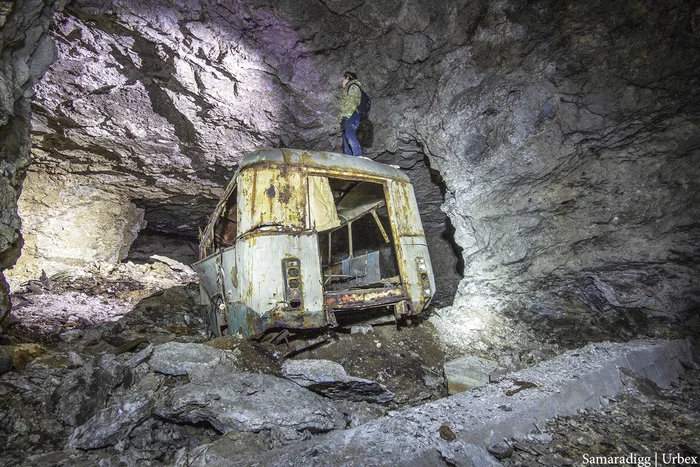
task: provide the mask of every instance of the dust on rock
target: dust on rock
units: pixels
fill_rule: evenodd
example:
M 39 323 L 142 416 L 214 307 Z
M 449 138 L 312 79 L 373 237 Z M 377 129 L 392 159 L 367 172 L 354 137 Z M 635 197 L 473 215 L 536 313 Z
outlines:
M 197 302 L 199 291 L 196 282 L 166 264 L 163 282 L 143 281 L 123 272 L 69 279 L 53 278 L 52 285 L 16 292 L 16 323 L 9 331 L 12 344 L 41 342 L 44 352 L 20 371 L 15 370 L 0 377 L 0 465 L 94 465 L 99 462 L 153 465 L 196 465 L 203 460 L 289 445 L 319 435 L 315 430 L 271 427 L 254 432 L 233 432 L 223 435 L 207 421 L 189 423 L 148 415 L 161 397 L 203 380 L 202 387 L 214 388 L 207 375 L 210 370 L 206 363 L 201 371 L 182 376 L 155 374 L 149 363 L 155 347 L 170 342 L 205 345 L 235 354 L 235 367 L 212 369 L 210 377 L 225 377 L 229 371 L 282 377 L 281 365 L 290 351 L 323 337 L 317 345 L 301 350 L 285 359 L 326 359 L 341 364 L 348 375 L 377 382 L 396 395 L 392 401 L 382 404 L 336 399 L 325 406 L 337 427 L 352 428 L 401 409 L 446 396 L 447 390 L 442 369 L 446 359 L 464 353 L 497 359 L 510 369 L 522 367 L 557 352 L 556 346 L 536 348 L 530 339 L 515 347 L 520 330 L 497 322 L 490 331 L 479 331 L 476 338 L 450 346 L 444 342 L 457 336 L 442 332 L 450 326 L 449 318 L 466 319 L 452 309 L 443 312 L 442 320 L 431 318 L 397 324 L 384 318 L 383 324 L 351 323 L 326 333 L 292 332 L 272 345 L 271 339 L 247 340 L 234 335 L 209 339 L 205 332 L 203 308 Z M 498 451 L 503 465 L 564 465 L 581 461 L 581 455 L 645 449 L 692 453 L 698 451 L 698 371 L 693 370 L 675 387 L 663 390 L 638 384 L 638 389 L 615 400 L 606 400 L 604 410 L 553 421 L 542 428 L 542 436 L 508 442 Z M 58 421 L 56 396 L 70 375 L 96 368 L 105 357 L 120 371 L 109 381 L 98 374 L 88 374 L 94 380 L 115 385 L 101 396 L 104 400 L 88 423 L 105 420 L 104 439 L 106 446 L 95 449 L 65 449 L 71 435 L 76 446 L 87 446 L 83 433 Z M 135 405 L 133 419 L 118 418 L 122 405 Z M 253 396 L 261 389 L 252 386 L 242 394 Z M 205 391 L 211 402 L 224 395 Z M 140 274 L 143 268 L 151 266 L 128 266 Z M 153 394 L 145 402 L 140 395 Z
M 293 334 L 273 345 L 269 339 L 247 340 L 234 335 L 208 339 L 204 324 L 204 308 L 198 304 L 199 290 L 195 275 L 189 273 L 187 266 L 164 263 L 160 265 L 126 263 L 112 271 L 96 271 L 83 275 L 58 275 L 29 282 L 14 292 L 14 324 L 10 329 L 8 344 L 40 342 L 44 353 L 30 362 L 23 371 L 12 371 L 0 377 L 0 465 L 91 465 L 99 461 L 142 462 L 153 465 L 169 465 L 196 454 L 198 447 L 212 443 L 222 436 L 209 422 L 187 423 L 147 415 L 160 396 L 192 383 L 192 376 L 206 376 L 207 369 L 187 376 L 159 375 L 163 382 L 149 390 L 153 395 L 144 401 L 141 397 L 143 382 L 155 374 L 148 364 L 154 347 L 170 342 L 189 344 L 203 343 L 211 347 L 235 353 L 236 371 L 282 377 L 281 365 L 291 348 L 302 348 L 316 340 L 321 344 L 294 354 L 293 358 L 312 358 L 333 360 L 345 366 L 349 375 L 377 381 L 397 395 L 389 404 L 330 400 L 327 410 L 335 412 L 342 425 L 353 427 L 382 416 L 389 410 L 441 397 L 446 393 L 442 371 L 444 355 L 429 323 L 363 326 L 361 331 L 351 334 L 349 327 L 328 332 Z M 271 428 L 247 435 L 258 441 L 243 443 L 239 449 L 249 449 L 257 445 L 278 446 L 315 436 L 306 429 L 300 432 Z M 90 385 L 101 388 L 99 402 L 88 415 L 70 404 L 71 397 Z M 103 441 L 86 440 L 83 426 L 97 426 L 100 421 L 104 422 L 99 431 L 106 434 Z M 64 412 L 77 421 L 76 428 L 60 422 L 56 412 L 62 399 Z M 83 380 L 93 382 L 85 386 L 68 382 L 79 372 Z M 106 372 L 99 369 L 106 357 L 114 371 Z M 69 438 L 74 440 L 72 449 L 66 449 Z M 131 413 L 131 419 L 123 419 L 121 413 Z M 75 449 L 87 445 L 98 449 Z M 137 407 L 130 412 L 121 407 Z
M 584 459 L 599 456 L 626 457 L 631 454 L 642 458 L 649 457 L 653 466 L 655 454 L 669 453 L 700 457 L 700 370 L 690 369 L 668 388 L 662 389 L 647 380 L 627 376 L 628 391 L 618 397 L 601 400 L 602 409 L 584 412 L 576 416 L 556 418 L 541 428 L 549 437 L 544 443 L 536 438 L 512 441 L 512 456 L 501 460 L 504 466 L 563 466 L 584 464 Z

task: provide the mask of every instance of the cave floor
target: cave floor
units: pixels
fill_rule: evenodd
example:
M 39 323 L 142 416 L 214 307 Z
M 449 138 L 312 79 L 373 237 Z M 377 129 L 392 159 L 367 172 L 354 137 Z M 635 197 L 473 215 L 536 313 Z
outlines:
M 58 278 L 28 285 L 13 297 L 15 324 L 11 329 L 11 343 L 37 344 L 25 368 L 0 375 L 0 465 L 94 465 L 104 460 L 107 465 L 175 465 L 185 465 L 181 453 L 218 440 L 223 436 L 207 424 L 188 425 L 152 417 L 133 428 L 128 436 L 108 447 L 85 451 L 64 448 L 73 428 L 60 423 L 53 414 L 51 396 L 68 372 L 105 353 L 129 356 L 151 344 L 157 345 L 172 341 L 207 344 L 220 349 L 235 349 L 241 357 L 242 371 L 280 376 L 283 357 L 325 359 L 340 363 L 349 374 L 379 382 L 396 395 L 389 404 L 365 404 L 346 420 L 348 428 L 388 413 L 447 396 L 441 369 L 446 357 L 428 321 L 399 326 L 391 323 L 329 333 L 322 344 L 294 353 L 294 345 L 319 336 L 298 336 L 276 345 L 248 341 L 229 336 L 209 340 L 203 331 L 202 308 L 195 303 L 198 290 L 194 276 L 159 265 L 145 265 L 152 277 L 156 268 L 167 280 L 150 284 L 134 274 Z M 602 409 L 551 420 L 529 439 L 507 440 L 505 453 L 495 450 L 504 466 L 559 465 L 583 465 L 584 456 L 651 456 L 669 454 L 700 456 L 700 370 L 691 368 L 669 388 L 663 389 L 631 378 L 627 392 L 614 399 L 604 400 Z M 270 449 L 294 442 L 269 430 L 248 435 L 257 440 L 232 441 L 232 450 Z M 187 377 L 167 376 L 167 387 L 186 383 Z M 298 440 L 316 435 L 308 432 Z

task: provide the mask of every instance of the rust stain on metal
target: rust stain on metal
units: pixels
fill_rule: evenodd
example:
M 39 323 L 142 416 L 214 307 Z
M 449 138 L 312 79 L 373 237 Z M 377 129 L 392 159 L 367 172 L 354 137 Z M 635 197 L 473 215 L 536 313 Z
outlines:
M 335 313 L 381 307 L 393 307 L 400 317 L 420 312 L 429 299 L 432 271 L 428 260 L 426 276 L 414 261 L 417 256 L 425 256 L 417 241 L 406 241 L 408 237 L 424 237 L 413 190 L 405 174 L 377 162 L 340 155 L 284 149 L 263 151 L 249 155 L 240 165 L 202 236 L 200 247 L 201 260 L 197 272 L 211 291 L 227 286 L 214 276 L 225 269 L 232 275 L 228 284 L 231 302 L 241 304 L 231 311 L 231 329 L 249 337 L 271 328 L 313 328 L 335 325 Z M 353 240 L 351 224 L 366 215 L 374 218 L 376 242 L 392 243 L 393 267 L 374 274 L 344 271 L 348 258 L 353 259 L 353 251 L 376 247 L 359 236 Z M 231 195 L 237 191 L 237 214 L 238 229 L 234 246 L 214 231 L 217 224 L 225 222 Z M 325 195 L 312 198 L 308 180 L 312 176 L 324 179 L 328 187 L 328 200 Z M 283 260 L 296 257 L 304 266 L 302 283 L 285 268 Z M 305 238 L 327 234 L 328 251 L 319 251 L 319 241 L 308 242 Z M 342 200 L 346 200 L 342 216 L 332 208 L 328 214 L 318 206 L 327 206 L 329 201 L 339 207 Z M 332 238 L 331 231 L 346 228 L 351 234 Z M 336 247 L 331 238 L 348 243 L 345 250 Z M 226 247 L 236 248 L 236 254 L 222 255 Z M 355 199 L 346 195 L 359 186 Z M 314 229 L 317 225 L 326 226 L 318 232 Z M 245 262 L 236 265 L 243 257 Z
M 324 305 L 331 309 L 360 309 L 391 304 L 404 300 L 408 298 L 401 286 L 388 289 L 367 289 L 348 291 L 328 292 L 324 298 Z

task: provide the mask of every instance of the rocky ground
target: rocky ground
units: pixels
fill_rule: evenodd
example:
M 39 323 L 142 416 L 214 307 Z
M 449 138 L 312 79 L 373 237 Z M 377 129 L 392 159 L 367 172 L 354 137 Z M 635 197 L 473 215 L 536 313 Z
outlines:
M 599 410 L 582 413 L 574 417 L 563 417 L 552 420 L 537 433 L 524 440 L 518 440 L 506 452 L 510 455 L 501 461 L 507 466 L 523 466 L 584 465 L 586 460 L 595 457 L 628 457 L 631 453 L 640 459 L 632 465 L 655 465 L 655 459 L 662 466 L 663 455 L 680 455 L 685 458 L 691 457 L 700 458 L 700 373 L 697 369 L 689 369 L 680 381 L 663 390 L 652 384 L 629 377 L 628 392 L 617 398 L 604 401 L 604 406 Z
M 441 320 L 418 320 L 398 326 L 383 316 L 371 316 L 373 324 L 345 325 L 329 333 L 281 335 L 255 342 L 230 336 L 212 339 L 205 334 L 195 275 L 183 263 L 149 252 L 110 271 L 93 271 L 87 275 L 44 277 L 25 284 L 13 293 L 13 324 L 1 343 L 10 355 L 14 369 L 0 376 L 0 465 L 204 465 L 207 445 L 224 446 L 230 455 L 285 446 L 328 431 L 348 428 L 402 409 L 448 395 L 442 369 L 444 362 L 464 349 L 436 336 L 451 311 L 442 313 Z M 504 465 L 582 465 L 583 455 L 678 453 L 697 455 L 700 448 L 700 397 L 697 390 L 700 372 L 692 368 L 676 385 L 664 390 L 630 379 L 629 391 L 597 411 L 555 420 L 545 426 L 533 427 L 535 434 L 530 439 L 505 441 L 492 449 Z M 518 349 L 515 341 L 503 342 L 503 349 L 496 352 L 488 338 L 469 342 L 472 353 L 490 357 L 511 371 L 529 365 L 564 349 L 550 343 L 537 352 L 528 344 Z
M 205 334 L 196 276 L 184 264 L 149 251 L 133 254 L 132 260 L 111 271 L 90 271 L 83 275 L 57 275 L 33 280 L 16 287 L 12 296 L 14 307 L 10 334 L 2 338 L 5 359 L 10 355 L 14 369 L 0 376 L 0 465 L 95 465 L 99 460 L 111 464 L 173 465 L 196 457 L 196 449 L 215 441 L 226 431 L 233 447 L 264 449 L 300 440 L 319 432 L 354 426 L 391 411 L 447 395 L 442 370 L 444 354 L 428 323 L 397 324 L 386 322 L 389 316 L 379 317 L 383 324 L 341 327 L 330 333 L 281 336 L 274 344 L 268 338 L 256 343 L 231 336 L 212 339 Z M 336 362 L 344 367 L 340 392 L 322 397 L 291 382 L 289 362 L 305 362 L 309 359 Z M 254 407 L 237 408 L 251 416 L 243 420 L 226 411 L 229 401 L 261 396 L 261 400 L 250 400 Z M 189 410 L 223 387 L 248 387 L 248 393 L 217 394 L 207 410 Z M 329 386 L 323 380 L 320 388 L 309 383 L 320 394 Z M 319 343 L 306 349 L 309 342 Z

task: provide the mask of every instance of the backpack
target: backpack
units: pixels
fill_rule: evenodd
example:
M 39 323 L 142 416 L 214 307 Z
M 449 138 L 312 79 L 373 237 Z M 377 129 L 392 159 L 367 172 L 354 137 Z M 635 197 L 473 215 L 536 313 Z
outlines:
M 369 119 L 369 115 L 371 108 L 371 100 L 369 96 L 365 92 L 360 85 L 354 83 L 352 84 L 356 86 L 360 89 L 361 95 L 361 99 L 357 109 L 358 114 L 359 113 L 361 121 L 365 121 Z

